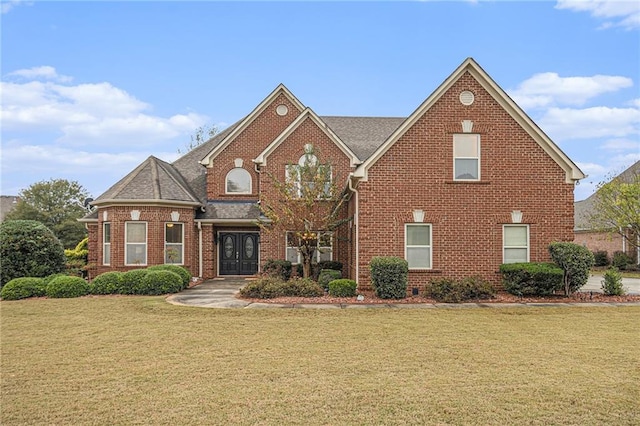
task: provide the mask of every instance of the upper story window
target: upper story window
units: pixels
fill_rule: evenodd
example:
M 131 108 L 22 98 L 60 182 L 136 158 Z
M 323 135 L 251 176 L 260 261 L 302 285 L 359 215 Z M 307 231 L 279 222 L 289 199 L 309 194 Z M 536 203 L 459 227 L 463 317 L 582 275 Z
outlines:
M 252 190 L 251 185 L 252 181 L 250 173 L 245 169 L 240 167 L 236 167 L 229 172 L 226 177 L 226 194 L 251 194 Z
M 318 158 L 312 153 L 307 153 L 300 157 L 297 165 L 288 165 L 286 168 L 286 177 L 287 181 L 293 183 L 292 188 L 295 192 L 294 195 L 300 198 L 306 198 L 307 194 L 312 194 L 316 198 L 331 197 L 332 170 L 330 165 L 318 164 Z
M 454 137 L 454 180 L 468 180 L 473 181 L 480 180 L 480 135 L 474 134 L 456 134 Z

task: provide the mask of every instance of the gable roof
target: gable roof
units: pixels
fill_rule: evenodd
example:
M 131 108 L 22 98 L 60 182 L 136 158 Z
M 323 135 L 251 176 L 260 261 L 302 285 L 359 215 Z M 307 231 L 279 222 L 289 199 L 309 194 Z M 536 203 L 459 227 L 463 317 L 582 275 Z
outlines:
M 586 177 L 578 167 L 526 114 L 493 80 L 472 58 L 467 58 L 386 140 L 368 159 L 359 166 L 354 173 L 354 177 L 366 180 L 369 168 L 379 160 L 389 148 L 403 136 L 441 97 L 459 79 L 468 71 L 476 80 L 542 148 L 545 152 L 555 160 L 557 164 L 566 171 L 566 183 L 571 183 Z
M 354 167 L 361 162 L 351 149 L 324 123 L 320 117 L 315 114 L 310 108 L 306 108 L 286 129 L 252 161 L 257 164 L 267 165 L 267 156 L 271 153 L 298 128 L 305 120 L 309 119 L 312 121 L 330 138 L 350 160 L 350 166 Z
M 199 206 L 201 202 L 191 189 L 183 177 L 172 165 L 152 156 L 151 156 L 135 169 L 92 202 L 92 205 L 138 203 L 152 203 Z
M 577 231 L 587 231 L 593 228 L 592 227 L 589 221 L 589 217 L 593 211 L 598 190 L 586 199 L 574 203 L 574 229 Z M 631 182 L 634 176 L 640 173 L 640 161 L 637 161 L 617 176 L 615 179 L 619 179 L 624 182 Z
M 200 160 L 200 164 L 207 166 L 210 164 L 212 158 L 214 158 L 222 151 L 241 133 L 276 99 L 279 95 L 284 94 L 289 100 L 300 112 L 304 110 L 304 105 L 281 83 L 276 89 L 259 104 L 252 112 L 239 122 L 237 126 L 207 154 Z

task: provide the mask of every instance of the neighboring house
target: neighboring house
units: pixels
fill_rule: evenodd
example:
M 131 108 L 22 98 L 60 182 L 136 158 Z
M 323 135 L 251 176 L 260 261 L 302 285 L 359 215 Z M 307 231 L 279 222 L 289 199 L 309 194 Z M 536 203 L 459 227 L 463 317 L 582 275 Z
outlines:
M 498 266 L 505 262 L 549 261 L 548 244 L 554 241 L 573 241 L 573 185 L 585 175 L 504 92 L 471 57 L 462 63 L 408 118 L 319 117 L 281 84 L 247 116 L 170 165 L 152 156 L 94 201 L 95 211 L 84 219 L 89 229 L 89 262 L 94 265 L 92 276 L 108 270 L 124 270 L 166 262 L 184 265 L 195 275 L 202 278 L 255 274 L 267 259 L 298 259 L 288 236 L 265 232 L 258 227 L 260 195 L 274 192 L 269 175 L 285 180 L 287 165 L 299 163 L 310 143 L 330 160 L 334 182 L 343 187 L 349 199 L 343 215 L 351 220 L 335 234 L 325 233 L 321 239 L 318 260 L 332 259 L 344 263 L 343 274 L 357 280 L 361 288 L 370 286 L 369 265 L 373 256 L 398 256 L 409 260 L 409 286 L 421 287 L 431 279 L 441 277 L 459 278 L 477 275 L 498 284 Z
M 589 218 L 593 211 L 598 192 L 596 192 L 586 199 L 575 203 L 575 233 L 574 242 L 588 248 L 592 251 L 606 251 L 610 259 L 616 251 L 620 251 L 626 253 L 640 265 L 640 252 L 632 245 L 628 244 L 627 239 L 638 238 L 638 236 L 633 236 L 630 229 L 625 230 L 626 238 L 623 238 L 621 234 L 612 230 L 611 232 L 604 232 L 592 229 Z M 640 174 L 640 160 L 632 165 L 615 178 L 629 183 L 634 175 Z
M 0 222 L 4 221 L 6 215 L 14 209 L 17 205 L 17 204 L 20 199 L 18 196 L 0 196 Z

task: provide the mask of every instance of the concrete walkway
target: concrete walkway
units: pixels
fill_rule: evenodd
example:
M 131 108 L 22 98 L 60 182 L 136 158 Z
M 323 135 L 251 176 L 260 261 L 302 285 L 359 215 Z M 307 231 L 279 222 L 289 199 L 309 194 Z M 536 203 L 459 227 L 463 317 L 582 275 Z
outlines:
M 400 309 L 469 308 L 479 307 L 486 308 L 523 307 L 582 306 L 607 306 L 611 307 L 620 306 L 640 306 L 640 302 L 617 303 L 613 302 L 573 303 L 461 303 L 454 304 L 440 303 L 420 303 L 416 304 L 402 303 L 381 303 L 369 304 L 365 303 L 349 304 L 285 304 L 250 302 L 236 298 L 236 294 L 248 281 L 243 278 L 229 278 L 208 280 L 194 287 L 186 289 L 179 293 L 168 296 L 166 300 L 171 304 L 187 306 L 211 308 L 239 308 L 250 309 L 283 308 L 335 309 L 392 308 Z M 583 288 L 582 292 L 599 291 L 601 278 L 596 277 L 591 284 L 592 289 Z M 640 290 L 640 278 L 637 284 Z

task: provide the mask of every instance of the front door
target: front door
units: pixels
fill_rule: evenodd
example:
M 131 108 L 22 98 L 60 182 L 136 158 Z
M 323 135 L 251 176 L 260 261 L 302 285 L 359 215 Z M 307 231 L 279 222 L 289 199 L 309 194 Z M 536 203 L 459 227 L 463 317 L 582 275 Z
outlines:
M 258 269 L 258 233 L 219 233 L 220 275 L 253 275 L 257 273 Z

